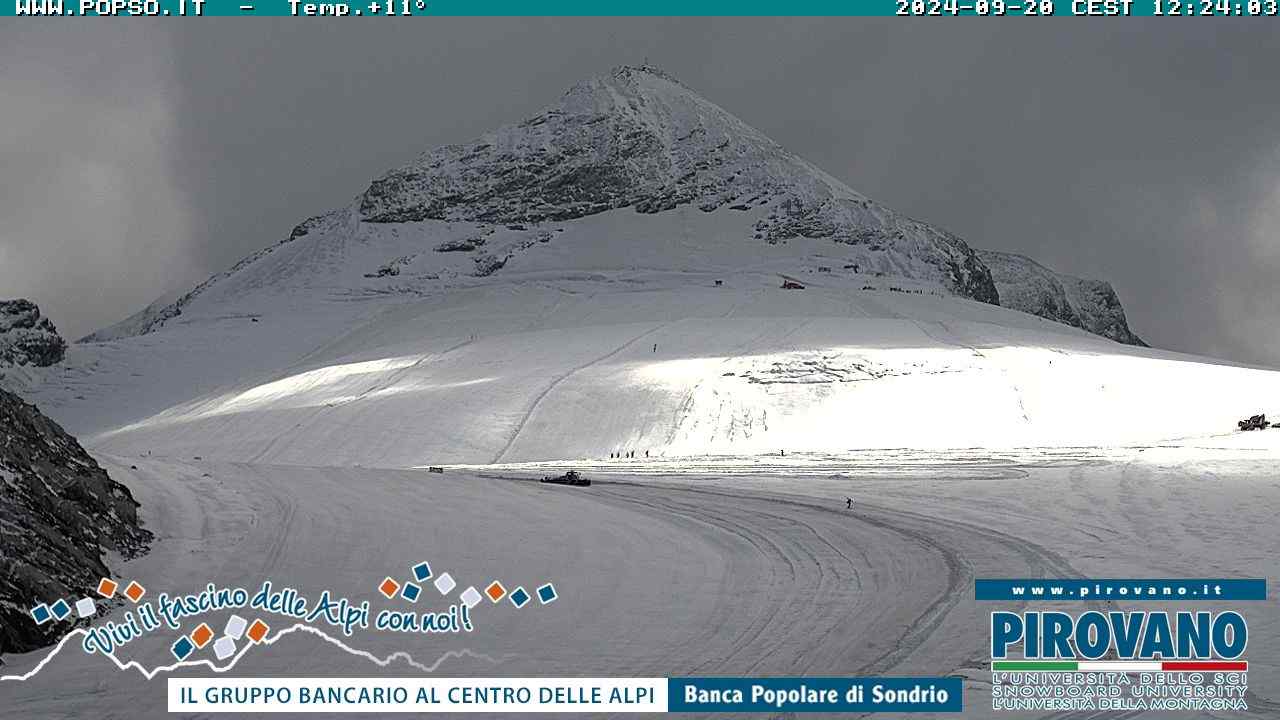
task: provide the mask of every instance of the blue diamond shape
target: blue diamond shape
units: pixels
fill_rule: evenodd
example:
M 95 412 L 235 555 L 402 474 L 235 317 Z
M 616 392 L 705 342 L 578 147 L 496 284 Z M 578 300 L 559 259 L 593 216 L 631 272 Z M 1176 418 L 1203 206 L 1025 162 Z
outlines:
M 405 583 L 402 590 L 402 597 L 411 602 L 416 602 L 422 589 L 417 585 L 411 583 Z
M 523 587 L 518 587 L 511 593 L 510 598 L 511 602 L 519 609 L 529 602 L 530 598 L 529 594 L 525 591 Z
M 553 601 L 557 598 L 557 594 L 552 584 L 548 583 L 541 586 L 537 589 L 538 596 L 542 604 L 547 604 Z
M 32 608 L 30 612 L 33 618 L 38 625 L 41 625 L 49 621 L 52 617 L 49 608 L 43 603 Z
M 415 579 L 420 582 L 424 582 L 432 577 L 432 573 L 429 564 L 426 562 L 422 562 L 412 568 Z
M 71 610 L 68 604 L 62 599 L 60 599 L 50 607 L 50 608 L 55 617 L 60 620 L 69 615 Z
M 194 649 L 193 643 L 184 635 L 170 648 L 172 653 L 180 662 L 192 653 Z

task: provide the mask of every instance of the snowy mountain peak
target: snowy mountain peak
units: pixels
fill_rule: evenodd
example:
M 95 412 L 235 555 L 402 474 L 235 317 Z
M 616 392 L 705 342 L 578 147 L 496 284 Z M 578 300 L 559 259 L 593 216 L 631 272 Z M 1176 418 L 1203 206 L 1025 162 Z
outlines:
M 651 64 L 646 61 L 639 66 L 623 65 L 614 68 L 610 73 L 613 77 L 623 81 L 631 81 L 637 76 L 649 76 L 662 79 L 677 85 L 684 86 L 679 80 L 659 67 Z
M 724 209 L 751 213 L 754 220 L 742 240 L 778 244 L 798 237 L 827 239 L 858 248 L 859 265 L 889 274 L 938 283 L 953 293 L 998 305 L 998 295 L 989 273 L 968 245 L 950 233 L 900 215 L 854 191 L 660 70 L 624 67 L 575 85 L 554 105 L 525 121 L 497 129 L 468 144 L 441 147 L 375 180 L 359 200 L 359 212 L 366 223 L 397 223 L 437 220 L 512 223 L 567 221 L 626 207 L 647 215 L 690 205 L 710 213 Z
M 557 102 L 521 122 L 501 127 L 466 144 L 438 147 L 373 181 L 351 204 L 305 220 L 279 241 L 192 289 L 161 300 L 124 321 L 84 339 L 93 343 L 146 334 L 170 325 L 255 315 L 289 306 L 292 312 L 315 312 L 330 299 L 388 301 L 435 296 L 475 284 L 518 284 L 532 277 L 559 282 L 636 271 L 752 275 L 774 285 L 776 274 L 831 273 L 854 291 L 896 290 L 959 297 L 1020 310 L 1124 342 L 1141 343 L 1128 329 L 1115 292 L 1105 285 L 1057 274 L 1034 263 L 976 251 L 953 233 L 902 215 L 866 197 L 785 148 L 664 71 L 648 65 L 620 67 L 573 85 Z

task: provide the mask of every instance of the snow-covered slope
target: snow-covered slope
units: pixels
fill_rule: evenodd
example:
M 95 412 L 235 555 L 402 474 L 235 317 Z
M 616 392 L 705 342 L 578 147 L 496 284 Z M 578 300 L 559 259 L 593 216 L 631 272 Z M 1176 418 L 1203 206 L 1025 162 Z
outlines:
M 1001 305 L 1076 327 L 1125 344 L 1142 346 L 1146 345 L 1129 327 L 1118 296 L 1110 284 L 1104 281 L 1084 279 L 1056 272 L 1022 255 L 982 250 L 978 255 L 990 269 L 1000 295 Z
M 658 71 L 626 68 L 577 86 L 547 112 L 463 147 L 443 148 L 385 176 L 347 206 L 304 222 L 285 239 L 170 303 L 160 303 L 77 346 L 34 392 L 47 410 L 102 449 L 286 463 L 396 466 L 595 457 L 629 449 L 666 456 L 887 447 L 984 447 L 1141 444 L 1229 431 L 1238 417 L 1260 411 L 1259 398 L 1280 396 L 1280 374 L 1117 344 L 1069 326 L 1000 307 L 987 265 L 959 238 L 895 214 L 822 173 Z M 1084 307 L 1075 285 L 1062 289 L 1072 308 Z M 781 275 L 806 287 L 782 290 Z
M 1280 394 L 1280 375 L 1115 343 L 1026 314 L 952 296 L 936 286 L 900 278 L 874 278 L 843 269 L 842 247 L 819 239 L 743 246 L 739 232 L 752 221 L 741 213 L 682 208 L 650 216 L 621 209 L 546 227 L 552 236 L 513 256 L 500 274 L 470 276 L 468 253 L 424 250 L 487 231 L 475 223 L 333 224 L 299 237 L 200 293 L 158 331 L 109 343 L 76 345 L 68 366 L 97 368 L 83 377 L 67 371 L 46 381 L 44 404 L 88 434 L 93 445 L 120 454 L 147 452 L 284 463 L 390 465 L 596 457 L 631 449 L 665 455 L 835 450 L 865 447 L 986 447 L 1147 443 L 1228 430 L 1264 396 Z M 518 242 L 528 231 L 489 227 L 493 244 Z M 806 290 L 782 290 L 778 273 L 805 281 Z M 377 273 L 389 260 L 407 257 L 394 275 Z

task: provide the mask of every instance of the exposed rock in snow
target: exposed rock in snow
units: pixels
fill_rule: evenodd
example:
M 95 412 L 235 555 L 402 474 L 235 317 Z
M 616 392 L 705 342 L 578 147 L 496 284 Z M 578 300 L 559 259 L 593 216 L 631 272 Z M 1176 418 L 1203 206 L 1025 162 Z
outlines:
M 42 317 L 38 307 L 33 303 L 24 299 L 6 301 L 0 300 L 0 365 L 10 365 L 44 367 L 60 362 L 65 355 L 66 343 L 48 318 Z
M 453 239 L 441 243 L 435 247 L 435 252 L 468 252 L 473 251 L 485 243 L 485 238 L 481 237 Z
M 0 653 L 23 652 L 51 642 L 68 627 L 63 621 L 36 625 L 27 612 L 32 606 L 65 598 L 69 603 L 92 592 L 101 578 L 110 574 L 101 556 L 108 550 L 128 559 L 144 552 L 152 534 L 138 526 L 137 505 L 128 489 L 112 479 L 61 427 L 13 394 L 0 389 Z
M 982 250 L 978 256 L 990 268 L 1000 295 L 1001 305 L 1083 329 L 1118 342 L 1145 347 L 1146 343 L 1130 330 L 1120 300 L 1108 282 L 1080 278 L 1056 272 L 1022 255 Z
M 509 256 L 505 257 L 500 257 L 487 253 L 475 257 L 475 270 L 474 275 L 477 277 L 486 277 L 496 272 L 504 266 Z

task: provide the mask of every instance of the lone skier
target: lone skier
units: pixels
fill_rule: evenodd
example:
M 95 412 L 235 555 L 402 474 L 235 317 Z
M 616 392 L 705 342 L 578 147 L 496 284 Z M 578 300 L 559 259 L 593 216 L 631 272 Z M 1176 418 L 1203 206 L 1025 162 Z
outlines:
M 852 509 L 853 505 L 853 502 L 851 498 L 847 497 L 846 499 L 847 509 Z

